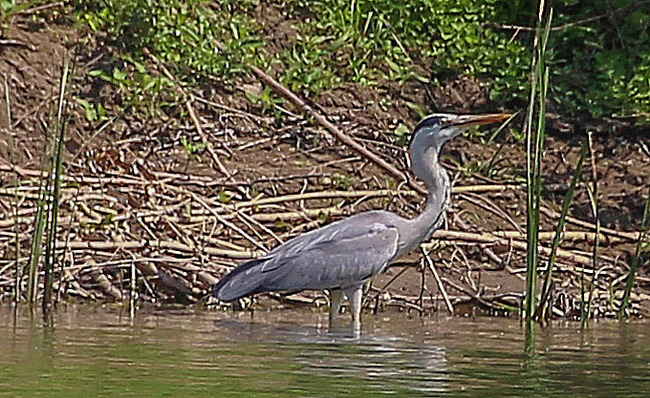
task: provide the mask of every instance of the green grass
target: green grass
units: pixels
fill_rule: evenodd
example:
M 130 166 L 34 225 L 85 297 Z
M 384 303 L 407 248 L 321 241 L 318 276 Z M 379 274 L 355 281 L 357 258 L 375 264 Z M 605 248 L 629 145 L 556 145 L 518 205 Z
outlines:
M 641 232 L 637 242 L 634 256 L 631 264 L 630 271 L 627 278 L 624 292 L 618 314 L 620 319 L 624 319 L 628 316 L 627 311 L 632 290 L 634 286 L 635 277 L 642 259 L 642 253 L 648 251 L 647 242 L 645 242 L 650 222 L 650 188 L 649 188 L 645 203 L 641 227 Z
M 11 207 L 14 218 L 15 248 L 15 280 L 14 301 L 17 303 L 20 299 L 21 292 L 20 289 L 20 283 L 21 275 L 20 271 L 21 255 L 20 229 L 19 218 L 19 208 L 20 204 L 18 196 L 18 189 L 16 189 Z M 10 158 L 11 164 L 16 164 L 16 145 L 14 136 L 11 130 L 13 125 L 12 118 L 12 114 L 10 90 L 6 76 L 4 82 L 5 104 L 6 108 L 7 122 L 11 148 L 10 149 Z M 19 177 L 16 171 L 14 178 L 16 188 L 19 188 Z
M 67 88 L 69 83 L 70 69 L 67 58 L 62 67 L 56 113 L 51 116 L 46 126 L 46 132 L 49 142 L 45 142 L 43 157 L 43 167 L 39 190 L 34 232 L 30 246 L 30 256 L 28 265 L 27 300 L 30 305 L 36 304 L 39 286 L 38 279 L 42 256 L 44 265 L 43 296 L 43 306 L 46 313 L 51 307 L 53 296 L 54 269 L 56 261 L 56 243 L 61 186 L 63 154 L 66 127 L 68 116 L 68 97 Z M 45 248 L 45 254 L 43 257 L 43 248 Z M 18 298 L 18 286 L 16 292 Z M 19 273 L 16 278 L 20 278 Z
M 91 76 L 103 80 L 116 88 L 125 105 L 131 106 L 149 116 L 153 116 L 161 110 L 172 107 L 181 100 L 173 82 L 148 65 L 145 49 L 166 64 L 180 84 L 193 86 L 211 84 L 215 82 L 232 83 L 233 78 L 244 71 L 246 64 L 253 62 L 257 49 L 263 44 L 255 32 L 258 28 L 250 16 L 254 3 L 249 1 L 224 1 L 216 3 L 204 0 L 179 0 L 163 1 L 141 0 L 91 0 L 76 2 L 75 13 L 77 21 L 89 30 L 89 37 L 93 37 L 112 50 L 113 59 L 90 72 Z M 92 122 L 102 110 L 104 105 L 82 99 L 87 118 Z
M 591 279 L 589 283 L 589 289 L 586 304 L 584 300 L 585 284 L 584 272 L 585 266 L 582 267 L 581 280 L 581 325 L 586 325 L 591 316 L 591 308 L 593 300 L 593 294 L 598 267 L 598 252 L 600 240 L 599 238 L 601 227 L 599 214 L 598 197 L 598 178 L 596 168 L 596 156 L 593 147 L 592 133 L 588 131 L 588 144 L 590 156 L 592 176 L 592 182 L 591 186 L 587 185 L 587 192 L 592 213 L 595 225 L 595 236 L 594 243 L 592 247 L 592 267 L 593 271 Z
M 534 50 L 535 56 L 531 67 L 532 81 L 528 108 L 526 128 L 526 165 L 527 199 L 527 237 L 526 270 L 524 316 L 526 321 L 525 328 L 525 351 L 528 356 L 533 356 L 535 343 L 534 332 L 534 316 L 537 305 L 537 294 L 536 289 L 539 260 L 539 248 L 540 210 L 542 179 L 542 162 L 546 130 L 546 116 L 547 96 L 549 84 L 549 68 L 546 64 L 546 55 L 551 23 L 553 16 L 553 9 L 545 10 L 543 0 L 539 4 L 540 9 L 537 30 L 534 43 Z
M 311 2 L 294 1 L 294 9 L 307 10 L 315 17 L 298 24 L 299 39 L 277 57 L 284 69 L 281 81 L 295 91 L 317 92 L 344 82 L 373 84 L 380 79 L 400 81 L 415 80 L 426 82 L 458 74 L 489 76 L 498 88 L 506 75 L 516 76 L 517 82 L 525 81 L 525 48 L 517 43 L 508 42 L 506 37 L 482 26 L 482 22 L 493 18 L 497 11 L 493 4 L 471 0 L 437 1 L 414 0 L 397 3 L 385 0 L 377 1 L 363 1 L 323 0 Z M 416 71 L 415 64 L 422 66 Z
M 540 302 L 536 311 L 535 320 L 542 322 L 549 323 L 551 317 L 552 299 L 551 289 L 553 281 L 553 271 L 555 264 L 557 250 L 562 240 L 565 227 L 567 214 L 572 201 L 577 183 L 582 173 L 583 164 L 589 147 L 585 143 L 580 153 L 573 176 L 566 193 L 562 206 L 561 212 L 556 226 L 554 238 L 551 247 L 551 253 L 548 260 L 548 268 L 544 278 Z
M 273 4 L 275 17 L 267 15 L 270 6 L 256 0 L 211 2 L 206 0 L 76 0 L 76 20 L 113 56 L 91 73 L 116 87 L 128 105 L 146 109 L 149 115 L 173 107 L 179 100 L 172 83 L 150 66 L 143 54 L 145 48 L 168 66 L 176 79 L 188 86 L 232 86 L 249 64 L 274 71 L 281 83 L 293 91 L 311 95 L 350 83 L 373 86 L 383 80 L 416 81 L 435 84 L 458 75 L 472 75 L 488 88 L 490 98 L 510 107 L 520 107 L 530 87 L 526 69 L 530 63 L 530 34 L 504 27 L 504 23 L 527 28 L 537 1 L 527 0 L 514 2 L 467 0 L 409 0 L 397 3 L 386 0 L 288 0 Z M 553 73 L 547 94 L 553 111 L 569 117 L 634 116 L 641 122 L 650 120 L 650 11 L 634 7 L 633 0 L 622 0 L 614 5 L 562 1 L 556 10 L 556 24 L 546 61 Z M 102 113 L 102 104 L 86 100 L 84 107 L 90 120 Z M 435 107 L 431 104 L 417 104 L 428 112 Z M 267 109 L 272 100 L 257 102 Z M 276 31 L 276 23 L 284 27 Z
M 553 33 L 550 41 L 549 64 L 553 66 L 549 98 L 554 110 L 559 113 L 584 120 L 593 117 L 637 117 L 638 123 L 647 123 L 650 119 L 650 9 L 645 2 L 636 0 L 618 0 L 614 2 L 586 2 L 561 0 L 553 2 L 555 12 Z M 498 3 L 500 10 L 500 21 L 509 25 L 524 26 L 534 19 L 537 0 L 520 0 Z M 525 36 L 525 32 L 519 32 L 518 37 Z M 506 29 L 509 33 L 514 33 L 515 29 Z
M 70 72 L 69 61 L 65 58 L 60 79 L 59 94 L 56 118 L 54 122 L 54 127 L 52 131 L 52 159 L 50 164 L 49 177 L 50 185 L 48 189 L 51 193 L 51 202 L 48 208 L 48 218 L 46 246 L 43 306 L 46 313 L 53 302 L 53 287 L 54 269 L 56 261 L 56 242 L 60 201 L 62 173 L 63 152 L 65 135 L 68 118 L 68 100 L 67 89 Z
M 262 40 L 264 20 L 253 19 L 258 1 L 224 1 L 217 5 L 206 0 L 169 1 L 135 0 L 93 0 L 77 2 L 75 18 L 95 37 L 110 48 L 115 62 L 105 63 L 90 74 L 116 87 L 127 99 L 126 103 L 140 107 L 153 103 L 161 109 L 178 101 L 169 89 L 170 83 L 149 68 L 142 50 L 147 49 L 170 68 L 175 77 L 185 85 L 230 84 L 245 71 L 248 64 L 279 70 L 279 80 L 293 91 L 313 94 L 350 82 L 373 86 L 382 80 L 435 82 L 459 74 L 479 76 L 481 80 L 510 95 L 525 89 L 526 57 L 525 46 L 508 40 L 507 36 L 484 27 L 482 22 L 494 18 L 498 11 L 493 4 L 475 0 L 434 1 L 414 0 L 398 4 L 388 1 L 359 1 L 325 0 L 310 2 L 302 0 L 288 1 L 281 5 L 286 17 L 292 19 L 294 32 L 280 37 L 279 44 L 269 45 Z M 82 103 L 90 121 L 101 112 L 100 104 Z M 267 107 L 273 101 L 251 98 Z M 506 81 L 519 83 L 506 89 Z

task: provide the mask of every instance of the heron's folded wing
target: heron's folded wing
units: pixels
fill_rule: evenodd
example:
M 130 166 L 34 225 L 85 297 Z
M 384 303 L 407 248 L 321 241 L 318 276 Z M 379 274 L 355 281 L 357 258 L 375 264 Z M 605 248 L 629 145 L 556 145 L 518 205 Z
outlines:
M 351 286 L 363 282 L 381 271 L 393 258 L 397 252 L 398 230 L 380 223 L 374 223 L 369 225 L 342 225 L 331 230 L 323 230 L 318 234 L 300 236 L 302 242 L 289 242 L 270 253 L 265 259 L 263 270 L 267 275 L 265 288 L 274 290 L 319 289 Z

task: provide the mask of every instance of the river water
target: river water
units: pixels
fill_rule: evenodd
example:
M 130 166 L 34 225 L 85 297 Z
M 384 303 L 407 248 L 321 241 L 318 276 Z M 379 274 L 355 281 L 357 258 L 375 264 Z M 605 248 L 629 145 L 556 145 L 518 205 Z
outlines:
M 614 321 L 598 321 L 581 331 L 579 323 L 558 322 L 537 331 L 537 355 L 529 359 L 523 353 L 523 330 L 517 319 L 504 318 L 414 317 L 401 313 L 364 317 L 362 334 L 355 336 L 344 327 L 328 331 L 326 314 L 302 310 L 277 310 L 252 314 L 192 309 L 154 308 L 140 311 L 132 318 L 120 307 L 70 306 L 56 310 L 53 327 L 44 327 L 42 318 L 21 307 L 17 311 L 5 304 L 0 307 L 0 396 L 23 397 L 335 397 L 421 397 L 425 396 L 476 397 L 650 397 L 650 324 L 640 319 L 625 325 Z

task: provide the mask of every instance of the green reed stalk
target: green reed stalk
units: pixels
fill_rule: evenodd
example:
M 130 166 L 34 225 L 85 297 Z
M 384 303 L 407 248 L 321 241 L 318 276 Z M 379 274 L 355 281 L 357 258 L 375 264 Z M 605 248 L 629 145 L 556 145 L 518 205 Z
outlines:
M 592 131 L 588 133 L 588 142 L 590 157 L 592 176 L 592 184 L 591 188 L 587 187 L 587 191 L 592 212 L 595 221 L 595 237 L 594 244 L 592 248 L 592 265 L 593 271 L 589 286 L 589 291 L 586 304 L 581 296 L 581 326 L 584 327 L 590 318 L 595 278 L 598 267 L 598 254 L 600 230 L 601 226 L 600 223 L 598 203 L 598 180 L 596 166 L 596 158 L 593 148 Z M 583 265 L 581 276 L 581 294 L 584 294 L 585 289 L 584 276 L 584 267 Z
M 578 159 L 575 170 L 562 206 L 561 213 L 556 228 L 554 237 L 551 248 L 551 253 L 548 262 L 548 269 L 544 277 L 544 281 L 541 296 L 541 300 L 536 312 L 535 319 L 541 321 L 550 319 L 551 311 L 551 302 L 550 291 L 552 283 L 552 278 L 553 270 L 556 259 L 557 250 L 563 238 L 566 221 L 566 217 L 579 179 L 582 174 L 583 165 L 588 149 L 587 143 L 583 146 Z
M 632 289 L 634 285 L 635 276 L 638 269 L 641 258 L 643 247 L 648 230 L 650 218 L 650 188 L 649 188 L 645 203 L 641 227 L 641 231 L 636 245 L 635 254 L 632 260 L 630 271 L 627 278 L 624 292 L 618 314 L 620 320 L 624 319 L 628 316 L 627 311 L 628 306 Z
M 546 14 L 544 0 L 540 0 L 539 5 L 537 27 L 534 42 L 534 52 L 533 63 L 531 67 L 532 76 L 530 96 L 526 127 L 527 211 L 526 298 L 524 312 L 525 320 L 525 353 L 532 357 L 534 353 L 535 338 L 533 321 L 536 308 L 536 293 L 537 269 L 539 261 L 538 240 L 540 221 L 540 207 L 542 179 L 541 175 L 542 155 L 545 138 L 545 126 L 546 100 L 549 77 L 549 70 L 545 63 L 546 51 L 552 18 L 552 8 Z M 537 126 L 533 130 L 533 125 Z
M 42 244 L 42 239 L 44 231 L 46 213 L 45 211 L 49 196 L 49 178 L 41 173 L 41 184 L 39 188 L 37 214 L 36 212 L 34 234 L 32 238 L 30 250 L 30 257 L 28 267 L 27 300 L 31 305 L 36 301 L 38 282 L 38 267 L 41 254 Z M 47 163 L 44 159 L 44 165 Z
M 60 81 L 60 88 L 54 134 L 53 135 L 53 158 L 51 163 L 50 176 L 52 191 L 52 202 L 48 209 L 48 232 L 46 242 L 45 270 L 43 307 L 46 312 L 52 304 L 53 282 L 54 267 L 56 258 L 56 249 L 55 245 L 60 203 L 61 178 L 63 153 L 62 152 L 67 120 L 67 108 L 66 91 L 69 75 L 69 63 L 65 58 Z
M 14 217 L 15 249 L 15 271 L 14 302 L 17 303 L 20 301 L 20 290 L 21 274 L 20 270 L 21 254 L 20 237 L 19 233 L 20 229 L 19 224 L 19 200 L 18 195 L 19 177 L 17 171 L 15 174 L 15 183 L 14 200 L 12 204 L 12 208 Z M 8 131 L 11 143 L 10 156 L 11 165 L 16 165 L 16 149 L 15 140 L 12 131 L 12 116 L 8 82 L 5 77 L 4 82 L 5 99 Z
M 541 165 L 545 134 L 545 121 L 546 99 L 548 85 L 549 71 L 544 62 L 546 46 L 550 29 L 551 12 L 544 22 L 542 18 L 543 0 L 540 4 L 540 19 L 535 41 L 536 57 L 534 61 L 529 108 L 527 117 L 526 134 L 527 197 L 527 238 L 528 242 L 527 253 L 526 292 L 525 316 L 530 319 L 535 311 L 535 291 L 537 266 L 539 261 L 538 248 L 538 236 L 540 219 L 541 177 Z M 535 109 L 537 109 L 537 120 L 534 124 Z M 544 28 L 540 25 L 545 22 Z M 535 131 L 532 126 L 536 125 Z

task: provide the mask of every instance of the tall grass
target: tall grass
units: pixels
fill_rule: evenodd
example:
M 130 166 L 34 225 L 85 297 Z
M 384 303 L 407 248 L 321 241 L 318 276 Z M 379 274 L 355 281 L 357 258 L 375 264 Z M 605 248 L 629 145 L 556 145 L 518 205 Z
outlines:
M 641 231 L 636 245 L 635 254 L 632 260 L 630 271 L 627 278 L 624 292 L 618 314 L 620 320 L 627 317 L 627 310 L 629 303 L 631 292 L 634 285 L 635 276 L 638 269 L 641 258 L 644 243 L 646 238 L 650 220 L 650 189 L 649 187 L 645 203 L 641 227 Z
M 598 202 L 598 180 L 596 166 L 596 158 L 593 148 L 592 131 L 588 132 L 588 143 L 592 175 L 592 185 L 587 187 L 587 191 L 591 209 L 595 225 L 595 237 L 594 244 L 592 248 L 592 265 L 593 271 L 591 279 L 589 283 L 589 290 L 586 302 L 584 298 L 585 288 L 584 266 L 582 267 L 581 278 L 581 324 L 584 328 L 590 317 L 592 301 L 593 301 L 593 294 L 598 266 L 598 254 L 600 230 L 601 229 Z
M 560 216 L 557 224 L 548 262 L 548 268 L 544 278 L 540 302 L 536 311 L 535 320 L 542 322 L 550 320 L 552 303 L 551 296 L 551 291 L 553 271 L 555 264 L 557 250 L 562 240 L 568 212 L 579 179 L 582 174 L 582 170 L 585 158 L 589 148 L 586 142 L 580 153 L 573 176 L 567 191 L 562 207 Z
M 16 189 L 14 193 L 14 200 L 12 204 L 13 215 L 14 217 L 15 249 L 15 275 L 14 300 L 17 304 L 20 299 L 20 286 L 21 274 L 20 269 L 21 255 L 19 217 L 19 204 L 18 191 L 19 179 L 17 171 L 15 174 L 15 179 Z M 12 133 L 12 115 L 8 81 L 5 77 L 4 82 L 4 87 L 6 110 L 8 131 L 11 144 L 10 155 L 11 164 L 16 164 L 16 148 L 15 139 Z
M 545 63 L 546 51 L 552 18 L 552 8 L 547 11 L 543 0 L 539 4 L 537 27 L 534 42 L 534 55 L 531 70 L 532 79 L 526 125 L 526 148 L 527 212 L 526 297 L 524 312 L 525 322 L 525 353 L 532 356 L 534 349 L 534 316 L 536 309 L 537 298 L 536 294 L 537 272 L 539 260 L 538 241 L 540 222 L 540 208 L 542 180 L 541 175 L 541 170 L 545 137 L 545 122 L 546 104 L 549 76 L 549 69 Z
M 38 286 L 38 270 L 42 249 L 42 239 L 44 231 L 47 201 L 49 197 L 48 189 L 48 179 L 42 172 L 41 177 L 41 184 L 39 188 L 37 211 L 35 219 L 35 226 L 30 248 L 30 256 L 28 266 L 27 297 L 27 301 L 30 305 L 36 302 Z M 45 169 L 47 156 L 45 155 L 43 165 Z M 47 146 L 45 150 L 47 153 Z
M 48 223 L 47 227 L 48 231 L 46 243 L 45 270 L 43 306 L 46 312 L 52 304 L 53 290 L 53 277 L 56 258 L 56 234 L 58 223 L 58 216 L 60 205 L 61 177 L 63 152 L 62 152 L 67 120 L 67 102 L 66 91 L 69 75 L 69 63 L 66 57 L 63 66 L 60 81 L 56 120 L 54 126 L 52 145 L 53 153 L 51 164 L 49 181 L 52 193 L 51 197 L 52 201 L 51 206 L 48 207 Z
M 47 312 L 50 308 L 52 302 L 53 282 L 53 274 L 56 250 L 55 244 L 58 219 L 63 149 L 67 117 L 67 102 L 66 93 L 70 69 L 66 58 L 63 64 L 60 80 L 56 115 L 50 118 L 46 131 L 49 142 L 45 142 L 43 168 L 39 190 L 34 232 L 32 239 L 28 269 L 27 300 L 31 305 L 36 302 L 38 291 L 38 284 L 39 266 L 42 254 L 43 243 L 45 247 L 44 268 L 44 281 L 43 308 Z

